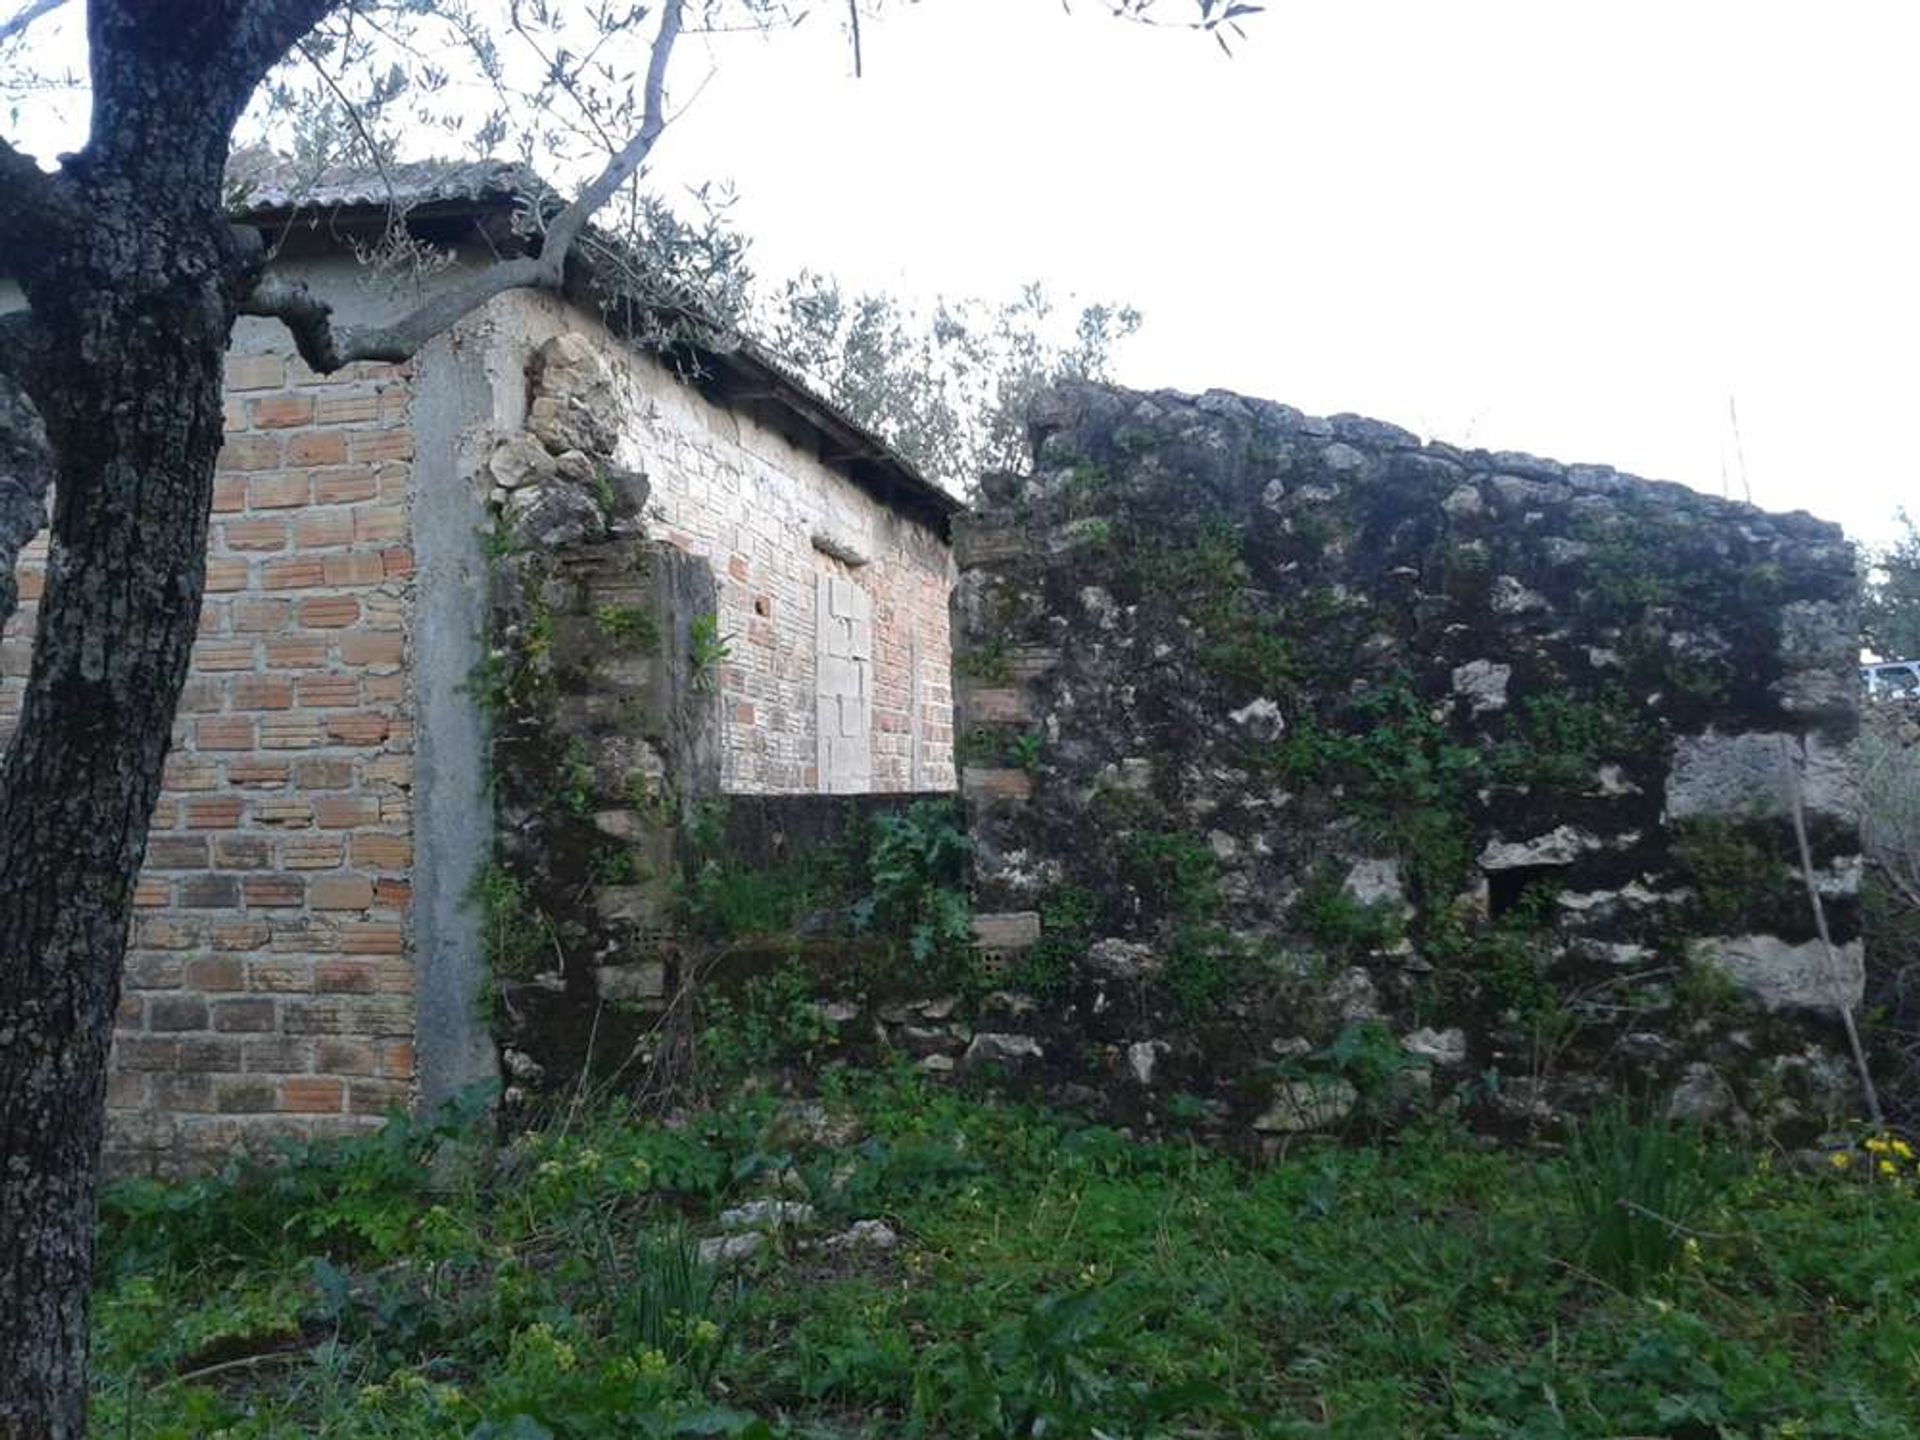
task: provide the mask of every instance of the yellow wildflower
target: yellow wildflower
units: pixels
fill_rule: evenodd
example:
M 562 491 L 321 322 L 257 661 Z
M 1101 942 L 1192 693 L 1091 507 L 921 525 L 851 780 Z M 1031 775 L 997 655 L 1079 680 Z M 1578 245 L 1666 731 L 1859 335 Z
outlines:
M 1851 1166 L 1853 1157 L 1849 1153 L 1843 1152 L 1835 1152 L 1830 1157 L 1830 1162 L 1833 1167 L 1839 1170 L 1845 1170 Z

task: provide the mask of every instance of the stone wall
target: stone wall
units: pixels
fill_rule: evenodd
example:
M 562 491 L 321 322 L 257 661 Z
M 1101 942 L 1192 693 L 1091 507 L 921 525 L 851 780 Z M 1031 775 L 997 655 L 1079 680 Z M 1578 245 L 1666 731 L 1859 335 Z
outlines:
M 809 439 L 783 433 L 740 406 L 717 403 L 658 358 L 638 354 L 578 308 L 541 295 L 515 295 L 502 301 L 502 325 L 515 332 L 529 356 L 551 337 L 565 333 L 579 349 L 576 362 L 593 373 L 576 384 L 573 401 L 600 412 L 618 466 L 648 478 L 651 530 L 665 542 L 708 563 L 717 580 L 716 636 L 728 649 L 717 673 L 722 725 L 722 788 L 731 793 L 802 793 L 836 789 L 891 792 L 951 789 L 953 780 L 948 618 L 953 563 L 938 529 L 900 513 L 848 479 Z M 819 772 L 822 658 L 830 658 L 821 638 L 821 594 L 835 581 L 861 596 L 872 620 L 867 687 L 870 764 L 838 787 Z
M 267 1133 L 317 1134 L 362 1127 L 408 1097 L 414 1068 L 412 972 L 405 945 L 412 858 L 412 713 L 404 670 L 413 569 L 408 501 L 413 451 L 407 373 L 367 364 L 324 378 L 259 345 L 266 337 L 248 326 L 228 366 L 227 439 L 218 465 L 203 617 L 138 892 L 109 1089 L 109 1162 L 117 1171 L 193 1168 Z M 21 605 L 0 646 L 0 705 L 11 724 L 26 671 L 45 560 L 44 536 L 22 556 Z
M 1036 417 L 1033 473 L 992 479 L 956 537 L 959 742 L 986 941 L 1013 989 L 1036 999 L 1024 1024 L 1061 1079 L 1150 1116 L 1184 1094 L 1214 1127 L 1274 1134 L 1441 1103 L 1498 1124 L 1534 1124 L 1618 1086 L 1674 1094 L 1681 1109 L 1784 1126 L 1822 1124 L 1854 1102 L 1836 1046 L 1835 1005 L 1860 998 L 1859 849 L 1846 748 L 1855 728 L 1854 561 L 1839 529 L 1588 466 L 1450 448 L 1356 416 L 1325 420 L 1235 395 L 1142 394 L 1088 386 L 1060 390 Z M 1798 793 L 1835 950 L 1816 937 L 1789 816 Z

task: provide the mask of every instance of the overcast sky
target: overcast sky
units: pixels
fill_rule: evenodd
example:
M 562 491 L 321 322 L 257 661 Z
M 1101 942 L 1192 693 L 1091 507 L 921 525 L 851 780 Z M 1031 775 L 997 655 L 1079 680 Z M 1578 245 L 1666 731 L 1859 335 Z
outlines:
M 692 41 L 676 56 L 675 100 L 692 100 L 656 152 L 662 184 L 731 176 L 763 271 L 807 264 L 905 293 L 1006 293 L 1023 281 L 1139 306 L 1147 324 L 1121 355 L 1120 379 L 1143 386 L 1227 387 L 1324 413 L 1358 410 L 1446 440 L 1598 462 L 1740 496 L 1774 508 L 1806 508 L 1879 539 L 1915 487 L 1906 430 L 1920 386 L 1920 215 L 1912 181 L 1920 138 L 1920 6 L 1907 3 L 1441 3 L 1437 0 L 1271 0 L 1232 60 L 1201 38 L 1114 23 L 1090 0 L 1064 14 L 1058 0 L 896 0 L 865 33 L 866 76 L 854 81 L 844 35 L 818 20 L 781 35 Z

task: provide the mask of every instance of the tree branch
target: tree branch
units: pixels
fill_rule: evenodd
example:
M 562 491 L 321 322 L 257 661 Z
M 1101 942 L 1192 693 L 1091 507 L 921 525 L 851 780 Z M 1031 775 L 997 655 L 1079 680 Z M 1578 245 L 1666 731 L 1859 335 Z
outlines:
M 0 43 L 5 43 L 24 31 L 37 20 L 64 4 L 67 0 L 31 0 L 10 20 L 0 23 Z
M 17 150 L 6 140 L 0 137 L 0 250 L 24 259 L 15 261 L 23 270 L 31 268 L 31 257 L 37 249 L 46 247 L 77 218 L 68 182 L 57 174 L 44 173 L 31 157 Z
M 233 59 L 252 77 L 248 89 L 284 58 L 294 45 L 340 4 L 342 0 L 240 0 L 238 15 L 232 23 Z
M 672 50 L 682 28 L 684 0 L 665 0 L 645 79 L 643 117 L 639 129 L 578 195 L 544 227 L 540 255 L 499 261 L 449 287 L 392 324 L 335 328 L 329 306 L 300 282 L 263 274 L 240 303 L 241 313 L 280 319 L 287 327 L 305 364 L 325 374 L 358 360 L 397 362 L 412 357 L 424 344 L 497 295 L 521 288 L 559 289 L 564 281 L 566 259 L 588 222 L 641 167 L 665 127 L 665 78 Z

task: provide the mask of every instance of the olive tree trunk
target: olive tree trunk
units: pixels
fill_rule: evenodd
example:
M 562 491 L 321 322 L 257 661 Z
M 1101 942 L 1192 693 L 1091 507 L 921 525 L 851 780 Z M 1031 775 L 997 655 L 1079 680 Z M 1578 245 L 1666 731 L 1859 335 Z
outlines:
M 318 0 L 89 0 L 88 25 L 94 84 L 91 141 L 54 176 L 37 176 L 11 151 L 0 157 L 0 233 L 29 302 L 0 359 L 43 420 L 55 478 L 50 553 L 30 672 L 15 732 L 0 768 L 0 1438 L 78 1440 L 85 1432 L 89 1299 L 106 1072 L 135 887 L 201 606 L 214 465 L 222 440 L 222 359 L 250 266 L 223 213 L 221 183 L 232 126 L 268 66 L 329 7 Z

